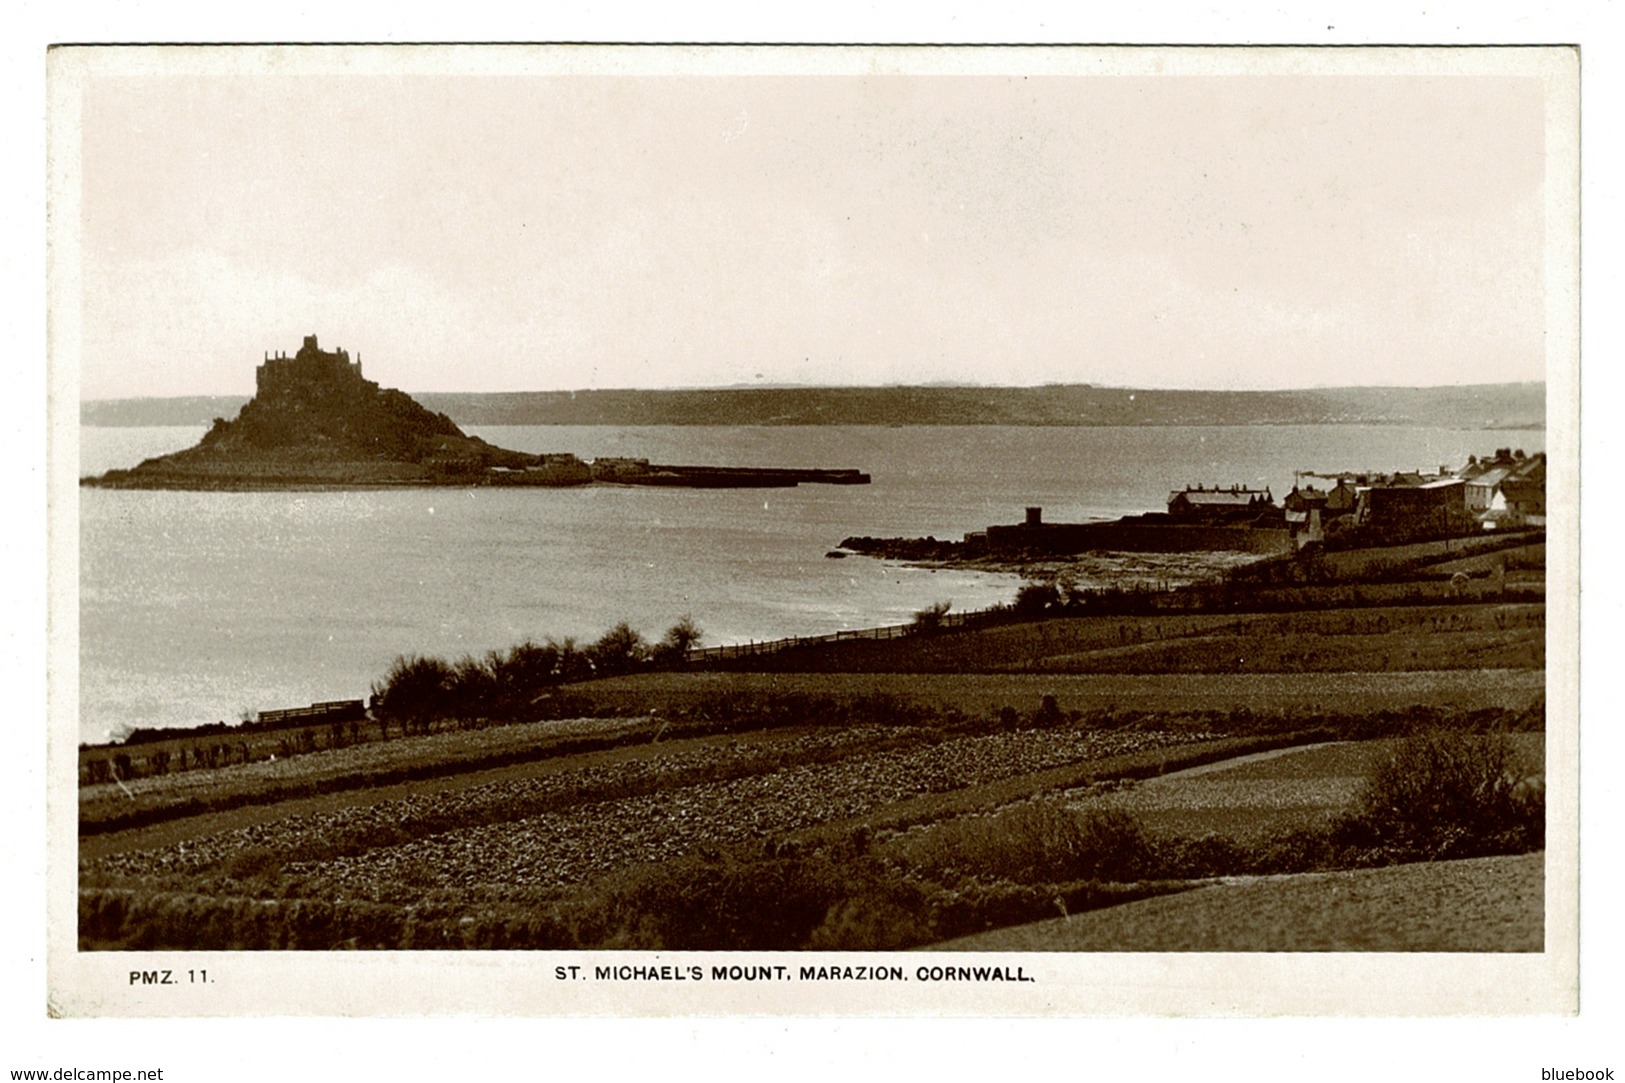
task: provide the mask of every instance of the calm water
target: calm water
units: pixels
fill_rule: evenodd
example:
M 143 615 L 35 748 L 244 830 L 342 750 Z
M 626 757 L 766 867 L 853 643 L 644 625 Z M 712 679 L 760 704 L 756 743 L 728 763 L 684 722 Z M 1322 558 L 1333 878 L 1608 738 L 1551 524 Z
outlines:
M 923 605 L 944 599 L 965 610 L 1010 600 L 1020 582 L 1013 576 L 907 568 L 862 558 L 827 560 L 823 554 L 849 534 L 958 536 L 993 523 L 1018 521 L 1026 504 L 1041 504 L 1052 522 L 1159 509 L 1172 486 L 1237 482 L 1289 489 L 1294 469 L 1433 469 L 1505 446 L 1544 450 L 1544 433 L 1309 426 L 1168 429 L 1055 429 L 975 427 L 619 428 L 488 427 L 470 430 L 498 445 L 524 450 L 636 456 L 680 464 L 852 467 L 872 472 L 872 486 L 723 491 L 595 488 L 576 490 L 431 490 L 349 493 L 189 493 L 80 490 L 81 734 L 94 741 L 119 728 L 235 719 L 247 710 L 362 696 L 398 653 L 460 656 L 543 636 L 593 638 L 623 619 L 653 638 L 688 613 L 714 644 L 902 622 Z M 93 474 L 193 444 L 203 429 L 86 429 L 82 431 L 80 472 Z

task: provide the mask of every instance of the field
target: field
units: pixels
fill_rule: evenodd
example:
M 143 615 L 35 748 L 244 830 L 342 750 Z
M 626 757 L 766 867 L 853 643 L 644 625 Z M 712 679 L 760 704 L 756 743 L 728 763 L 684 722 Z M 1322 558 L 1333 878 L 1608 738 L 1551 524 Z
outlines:
M 1190 887 L 1211 873 L 1184 853 L 1193 838 L 1208 846 L 1237 820 L 1252 830 L 1227 833 L 1231 846 L 1253 846 L 1269 866 L 1270 832 L 1322 827 L 1355 805 L 1360 789 L 1348 773 L 1392 748 L 1393 737 L 1326 746 L 1322 741 L 1427 716 L 1476 740 L 1506 742 L 1517 749 L 1518 771 L 1539 775 L 1538 734 L 1487 732 L 1539 725 L 1536 711 L 1434 709 L 1323 715 L 1314 729 L 1293 730 L 1251 713 L 1132 712 L 1056 719 L 919 716 L 907 721 L 790 726 L 653 741 L 645 724 L 628 726 L 622 744 L 402 783 L 257 804 L 86 836 L 81 846 L 82 935 L 86 947 L 703 947 L 906 946 L 1041 916 L 1057 897 L 1076 910 Z M 475 733 L 405 738 L 391 751 L 398 762 L 469 751 Z M 1282 800 L 1296 776 L 1320 791 L 1315 800 Z M 783 907 L 782 922 L 757 929 L 761 914 Z M 336 769 L 309 756 L 312 777 Z M 1273 806 L 1274 820 L 1254 815 L 1260 803 Z M 1274 749 L 1305 751 L 1259 760 Z
M 383 729 L 367 740 L 80 787 L 80 934 L 85 949 L 589 948 L 890 950 L 939 944 L 997 928 L 1041 951 L 1081 944 L 1208 944 L 1189 930 L 1223 920 L 1228 944 L 1267 947 L 1233 911 L 1282 912 L 1291 944 L 1383 945 L 1364 916 L 1320 932 L 1311 917 L 1330 892 L 1354 892 L 1382 914 L 1399 892 L 1436 917 L 1392 944 L 1467 944 L 1449 910 L 1498 916 L 1469 950 L 1525 950 L 1540 925 L 1527 876 L 1472 861 L 1540 850 L 1544 836 L 1544 606 L 1497 596 L 1493 600 L 1241 613 L 1063 616 L 798 653 L 780 672 L 661 671 L 568 684 L 546 699 L 547 717 L 506 725 L 452 718 L 405 737 Z
M 403 874 L 412 889 L 479 887 L 497 898 L 511 885 L 565 886 L 629 864 L 697 853 L 706 848 L 757 839 L 784 838 L 809 827 L 866 816 L 915 796 L 963 789 L 1064 765 L 1198 743 L 1202 736 L 1136 732 L 1028 731 L 930 740 L 897 728 L 873 726 L 811 733 L 771 742 L 714 741 L 656 757 L 519 777 L 469 788 L 446 787 L 383 803 L 339 809 L 108 859 L 96 867 L 124 874 L 160 876 L 262 864 L 274 855 L 288 875 L 311 878 L 340 892 L 388 898 Z M 358 849 L 349 840 L 381 833 L 392 844 Z M 396 842 L 395 830 L 418 836 L 424 826 L 456 826 Z
M 1254 841 L 1275 832 L 1306 826 L 1327 825 L 1358 801 L 1364 783 L 1381 756 L 1393 753 L 1396 740 L 1392 738 L 1350 742 L 1334 742 L 1247 756 L 1163 775 L 1105 794 L 1061 794 L 1073 807 L 1117 810 L 1133 814 L 1148 830 L 1214 836 L 1240 842 Z M 1510 767 L 1520 778 L 1541 776 L 1544 766 L 1544 739 L 1538 732 L 1509 735 Z
M 1354 603 L 1362 596 L 1405 598 L 1417 592 L 1409 583 L 1317 590 L 1302 600 L 1285 596 L 1304 593 L 1293 589 L 1259 590 L 1259 594 L 1279 594 L 1292 603 L 1287 611 L 1236 614 L 1167 612 L 1148 615 L 1070 616 L 993 626 L 976 632 L 872 641 L 856 640 L 780 652 L 758 663 L 774 672 L 955 674 L 968 672 L 1219 673 L 1332 672 L 1499 668 L 1541 668 L 1544 664 L 1544 603 L 1501 599 L 1470 605 L 1447 600 L 1407 605 Z M 1430 584 L 1446 595 L 1449 582 Z
M 1163 952 L 1312 951 L 1537 952 L 1543 949 L 1544 854 L 1416 864 L 1380 869 L 1259 878 L 1215 885 L 1090 913 L 976 935 L 933 946 L 939 951 L 1122 951 Z
M 586 719 L 569 722 L 532 723 L 353 745 L 282 758 L 273 756 L 230 765 L 81 786 L 79 790 L 80 834 L 89 835 L 150 822 L 253 804 L 270 804 L 320 793 L 369 788 L 536 759 L 622 741 L 641 731 L 654 732 L 647 719 Z
M 1332 674 L 1256 673 L 1230 675 L 1198 674 L 942 674 L 870 673 L 857 674 L 663 673 L 602 680 L 577 686 L 575 694 L 598 711 L 632 713 L 703 706 L 725 696 L 748 699 L 772 696 L 841 697 L 881 696 L 969 714 L 997 712 L 1007 707 L 1026 714 L 1039 707 L 1044 696 L 1054 696 L 1060 710 L 1170 712 L 1209 709 L 1285 713 L 1308 717 L 1345 707 L 1365 711 L 1400 710 L 1419 705 L 1449 705 L 1468 709 L 1525 706 L 1543 698 L 1544 684 L 1541 670 L 1517 669 Z

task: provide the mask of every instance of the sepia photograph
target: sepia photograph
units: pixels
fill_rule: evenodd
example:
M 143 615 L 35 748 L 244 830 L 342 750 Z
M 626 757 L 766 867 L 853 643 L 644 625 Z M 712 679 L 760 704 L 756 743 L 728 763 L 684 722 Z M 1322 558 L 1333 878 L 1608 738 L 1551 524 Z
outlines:
M 61 1016 L 495 1012 L 1512 1013 L 1574 1011 L 1578 995 L 1579 65 L 1574 49 L 479 46 L 61 46 L 49 54 L 50 998 Z

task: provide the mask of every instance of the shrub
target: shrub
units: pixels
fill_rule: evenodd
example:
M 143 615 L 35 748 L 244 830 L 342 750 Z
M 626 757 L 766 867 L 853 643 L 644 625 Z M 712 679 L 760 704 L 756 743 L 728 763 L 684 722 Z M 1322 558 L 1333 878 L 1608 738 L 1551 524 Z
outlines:
M 1199 878 L 1238 874 L 1251 871 L 1252 856 L 1233 840 L 1215 833 L 1209 833 L 1198 837 L 1176 837 L 1159 839 L 1158 850 L 1163 871 L 1170 875 L 1193 878 Z
M 595 935 L 625 948 L 680 950 L 780 950 L 801 947 L 847 891 L 850 871 L 834 864 L 826 853 L 743 862 L 730 856 L 680 859 L 614 874 L 604 882 L 602 893 L 589 907 L 602 917 L 603 926 Z
M 1041 699 L 1040 706 L 1033 716 L 1033 724 L 1038 727 L 1045 728 L 1058 726 L 1070 721 L 1069 717 L 1061 712 L 1058 706 L 1057 698 L 1051 694 L 1044 694 Z
M 1396 859 L 1464 857 L 1527 851 L 1544 845 L 1544 796 L 1537 788 L 1519 785 L 1522 781 L 1509 766 L 1510 751 L 1506 736 L 1431 729 L 1406 737 L 1373 767 L 1357 811 L 1338 828 L 1338 839 L 1347 843 L 1379 850 Z
M 684 615 L 666 633 L 653 652 L 655 659 L 664 665 L 679 665 L 686 661 L 687 652 L 699 644 L 703 636 L 703 632 L 690 616 Z
M 911 626 L 915 632 L 929 632 L 939 630 L 952 605 L 951 601 L 938 601 L 919 610 L 914 614 Z
M 918 900 L 909 896 L 900 884 L 890 885 L 872 880 L 870 890 L 841 899 L 831 906 L 819 926 L 811 931 L 805 946 L 811 950 L 832 951 L 895 951 L 931 942 L 938 936 L 929 920 L 922 913 Z
M 1150 873 L 1155 867 L 1154 851 L 1136 819 L 1117 810 L 1074 811 L 1049 802 L 1035 802 L 1016 806 L 991 815 L 958 818 L 893 843 L 888 854 L 903 866 L 943 883 L 971 880 L 999 880 L 1025 884 L 1073 880 L 1135 880 Z
M 274 852 L 257 847 L 242 851 L 234 855 L 224 863 L 223 870 L 230 879 L 241 881 L 274 881 L 281 868 L 281 863 Z
M 399 720 L 408 728 L 426 729 L 431 721 L 446 716 L 451 706 L 449 694 L 456 676 L 455 671 L 441 659 L 415 656 L 397 656 L 385 677 L 373 686 L 374 708 L 383 717 Z
M 445 689 L 447 706 L 450 712 L 466 721 L 488 718 L 497 713 L 504 689 L 500 685 L 498 675 L 501 657 L 497 652 L 492 652 L 483 659 L 466 656 L 456 663 L 451 673 Z
M 1061 604 L 1061 595 L 1056 585 L 1044 582 L 1027 582 L 1019 589 L 1012 604 L 1015 611 L 1025 615 L 1038 614 Z
M 588 653 L 597 674 L 601 676 L 628 673 L 640 668 L 650 658 L 650 647 L 641 635 L 627 623 L 623 621 L 614 626 L 589 648 Z
M 528 640 L 509 649 L 506 654 L 494 658 L 491 664 L 496 681 L 505 693 L 526 692 L 533 694 L 554 681 L 560 658 L 560 651 L 556 644 L 539 645 Z
M 1159 876 L 1173 878 L 1204 878 L 1224 876 L 1302 873 L 1343 867 L 1347 856 L 1334 846 L 1329 832 L 1321 826 L 1277 832 L 1247 844 L 1214 832 L 1194 837 L 1161 837 L 1154 842 Z

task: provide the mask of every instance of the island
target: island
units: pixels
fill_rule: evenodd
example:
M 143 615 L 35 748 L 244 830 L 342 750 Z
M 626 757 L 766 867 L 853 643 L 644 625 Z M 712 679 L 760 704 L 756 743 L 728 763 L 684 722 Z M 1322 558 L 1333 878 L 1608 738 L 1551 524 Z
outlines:
M 803 483 L 868 484 L 870 475 L 854 469 L 805 469 L 666 465 L 634 457 L 585 461 L 568 451 L 537 454 L 503 449 L 463 432 L 446 414 L 431 411 L 405 393 L 363 378 L 359 354 L 353 361 L 346 349 L 322 350 L 315 334 L 306 336 L 297 354 L 266 354 L 256 373 L 256 393 L 231 421 L 218 417 L 196 446 L 82 480 L 83 485 L 108 488 L 208 490 L 345 489 L 471 485 L 553 487 L 605 484 L 701 488 L 788 487 Z

